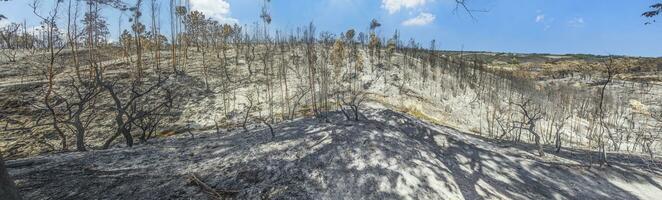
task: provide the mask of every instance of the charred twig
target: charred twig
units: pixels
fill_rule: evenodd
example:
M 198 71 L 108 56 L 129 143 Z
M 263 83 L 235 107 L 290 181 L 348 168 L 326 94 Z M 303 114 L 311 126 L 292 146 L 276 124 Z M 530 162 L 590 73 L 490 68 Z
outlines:
M 188 176 L 189 181 L 193 184 L 199 187 L 204 192 L 209 195 L 212 199 L 223 199 L 224 196 L 234 195 L 240 192 L 237 190 L 222 190 L 220 191 L 213 188 L 208 185 L 199 179 L 197 175 L 194 173 L 189 173 Z
M 270 130 L 270 134 L 271 134 L 273 140 L 275 137 L 275 135 L 273 127 L 268 121 L 268 120 L 265 119 L 261 117 L 257 117 L 259 118 L 255 118 L 259 121 L 263 123 L 268 126 L 269 130 Z

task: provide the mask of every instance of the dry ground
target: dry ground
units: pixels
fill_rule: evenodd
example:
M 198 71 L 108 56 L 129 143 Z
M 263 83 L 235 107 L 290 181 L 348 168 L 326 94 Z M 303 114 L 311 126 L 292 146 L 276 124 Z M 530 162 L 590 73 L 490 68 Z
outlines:
M 612 163 L 610 167 L 586 169 L 587 158 L 596 154 L 581 150 L 564 149 L 563 153 L 537 158 L 532 146 L 478 138 L 470 135 L 484 134 L 485 105 L 475 101 L 476 91 L 472 88 L 440 88 L 431 83 L 422 88 L 417 72 L 409 67 L 391 63 L 383 69 L 372 70 L 372 66 L 367 67 L 361 81 L 375 84 L 367 91 L 374 102 L 363 112 L 367 120 L 351 123 L 335 112 L 328 121 L 306 118 L 281 122 L 275 126 L 276 137 L 272 139 L 264 127 L 251 128 L 249 132 L 225 129 L 221 134 L 207 131 L 218 120 L 236 124 L 242 114 L 247 94 L 258 90 L 265 96 L 263 77 L 256 73 L 252 86 L 241 85 L 245 80 L 235 80 L 235 85 L 224 85 L 219 60 L 212 57 L 210 62 L 212 93 L 205 92 L 200 55 L 192 53 L 191 60 L 186 66 L 186 75 L 171 79 L 173 85 L 184 88 L 177 117 L 165 124 L 163 128 L 188 126 L 199 130 L 171 138 L 159 138 L 135 147 L 53 154 L 42 149 L 20 149 L 14 158 L 43 154 L 38 156 L 9 161 L 10 172 L 17 180 L 22 193 L 29 199 L 203 199 L 212 197 L 190 180 L 193 174 L 224 197 L 239 199 L 552 199 L 655 199 L 662 194 L 660 167 L 650 165 L 637 156 L 631 157 L 613 152 L 609 155 Z M 34 100 L 44 88 L 40 66 L 27 59 L 17 63 L 6 63 L 0 66 L 0 92 L 7 95 L 2 98 L 3 110 L 27 118 L 40 108 Z M 655 85 L 645 94 L 636 93 L 637 88 L 621 81 L 609 86 L 614 93 L 627 92 L 638 94 L 633 97 L 649 107 L 662 101 L 662 85 Z M 131 65 L 123 58 L 114 59 L 106 58 L 104 62 L 112 67 L 109 76 L 126 75 Z M 93 130 L 86 140 L 93 149 L 113 131 L 106 125 Z M 591 81 L 578 78 L 565 78 L 539 81 L 544 84 L 566 84 L 591 89 Z M 30 135 L 0 134 L 0 148 L 26 138 L 35 139 Z M 231 73 L 244 77 L 248 74 L 245 60 L 239 58 L 239 66 L 228 66 Z M 402 86 L 391 78 L 404 72 L 412 74 L 411 85 Z M 305 79 L 290 78 L 291 96 L 295 95 L 296 87 L 305 87 Z M 46 133 L 34 132 L 48 143 L 57 144 L 57 138 L 48 134 L 48 130 L 39 130 Z M 446 74 L 439 77 L 439 83 L 446 84 L 459 81 L 454 77 Z M 233 88 L 233 93 L 222 92 L 221 86 Z M 109 119 L 99 118 L 99 124 L 109 123 Z M 253 63 L 254 71 L 263 67 L 259 64 Z M 226 101 L 232 101 L 232 105 L 224 109 Z M 268 107 L 262 102 L 262 115 Z M 146 57 L 147 65 L 155 62 Z M 115 142 L 122 147 L 122 139 Z M 402 59 L 398 54 L 394 60 Z M 289 77 L 296 77 L 293 71 Z
M 577 151 L 537 158 L 524 146 L 498 146 L 491 142 L 470 136 L 455 129 L 426 123 L 404 114 L 387 109 L 376 103 L 371 103 L 368 109 L 364 111 L 366 120 L 358 122 L 347 121 L 338 113 L 333 114 L 327 122 L 311 118 L 301 118 L 276 125 L 276 137 L 272 139 L 266 129 L 256 127 L 248 132 L 198 133 L 156 140 L 131 148 L 50 155 L 16 160 L 8 162 L 10 172 L 16 179 L 21 192 L 29 199 L 204 199 L 212 197 L 189 179 L 192 173 L 224 198 L 239 199 L 498 199 L 657 199 L 662 193 L 662 175 L 659 168 L 650 168 L 640 164 L 639 160 L 615 155 L 612 166 L 588 169 L 583 166 L 587 152 Z

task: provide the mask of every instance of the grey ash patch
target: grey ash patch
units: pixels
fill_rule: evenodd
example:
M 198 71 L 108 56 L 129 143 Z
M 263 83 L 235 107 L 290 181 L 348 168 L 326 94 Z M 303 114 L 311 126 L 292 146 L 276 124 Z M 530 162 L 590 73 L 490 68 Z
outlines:
M 619 165 L 608 168 L 589 170 L 569 164 L 546 162 L 545 158 L 526 157 L 534 150 L 523 148 L 502 148 L 485 140 L 469 136 L 454 129 L 433 125 L 384 108 L 369 108 L 363 112 L 368 120 L 356 122 L 345 121 L 340 113 L 331 114 L 328 120 L 302 118 L 275 125 L 276 137 L 272 139 L 266 127 L 257 127 L 248 132 L 238 131 L 227 133 L 197 133 L 193 139 L 186 134 L 170 138 L 159 139 L 133 147 L 76 153 L 68 153 L 22 159 L 8 162 L 11 175 L 16 178 L 21 192 L 29 199 L 213 199 L 210 195 L 191 181 L 190 176 L 194 175 L 224 198 L 235 199 L 578 199 L 652 199 L 662 193 L 659 183 L 661 178 L 657 170 L 645 171 L 633 166 Z

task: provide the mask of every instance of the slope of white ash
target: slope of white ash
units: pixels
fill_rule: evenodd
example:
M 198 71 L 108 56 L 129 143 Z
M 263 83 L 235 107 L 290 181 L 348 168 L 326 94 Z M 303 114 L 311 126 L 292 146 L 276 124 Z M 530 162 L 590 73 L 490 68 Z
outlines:
M 537 158 L 532 146 L 497 146 L 492 142 L 471 136 L 451 128 L 430 124 L 372 103 L 363 111 L 364 119 L 357 121 L 348 121 L 339 113 L 332 113 L 325 118 L 301 118 L 275 125 L 275 139 L 265 127 L 252 128 L 249 132 L 202 132 L 158 139 L 134 147 L 41 156 L 7 162 L 12 176 L 16 178 L 18 187 L 27 199 L 214 199 L 219 198 L 242 199 L 656 199 L 662 193 L 660 168 L 646 168 L 637 161 L 614 155 L 612 166 L 588 169 L 583 166 L 585 152 L 570 150 L 564 153 Z M 200 182 L 192 182 L 192 176 L 196 177 Z M 201 183 L 212 189 L 206 191 Z

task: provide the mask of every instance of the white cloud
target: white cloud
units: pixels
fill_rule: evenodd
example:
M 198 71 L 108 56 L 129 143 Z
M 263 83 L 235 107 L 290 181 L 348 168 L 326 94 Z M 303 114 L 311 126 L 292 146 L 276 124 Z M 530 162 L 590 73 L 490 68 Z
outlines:
M 414 8 L 425 5 L 426 4 L 432 0 L 382 0 L 382 8 L 386 9 L 389 13 L 389 14 L 393 14 L 397 12 L 403 8 L 407 8 L 409 9 Z
M 190 2 L 191 6 L 191 10 L 195 10 L 199 11 L 203 13 L 208 17 L 210 17 L 222 23 L 238 23 L 237 19 L 230 17 L 230 4 L 225 0 L 191 0 Z
M 544 25 L 543 31 L 546 31 L 552 28 L 552 25 L 551 25 L 555 20 L 555 18 L 551 18 L 543 14 L 542 10 L 537 10 L 536 13 L 538 13 L 535 18 L 535 23 L 541 24 Z
M 536 24 L 537 23 L 541 22 L 545 19 L 545 15 L 543 14 L 539 15 L 537 15 L 535 19 Z
M 430 13 L 421 12 L 418 16 L 417 16 L 413 18 L 406 20 L 403 23 L 402 21 L 402 25 L 409 26 L 422 26 L 427 25 L 433 22 L 436 18 L 436 16 Z
M 568 20 L 568 24 L 571 28 L 572 27 L 576 28 L 583 27 L 585 23 L 585 20 L 581 17 L 578 17 L 574 18 L 569 21 Z
M 550 29 L 551 27 L 551 25 L 546 25 L 543 30 L 546 31 Z

